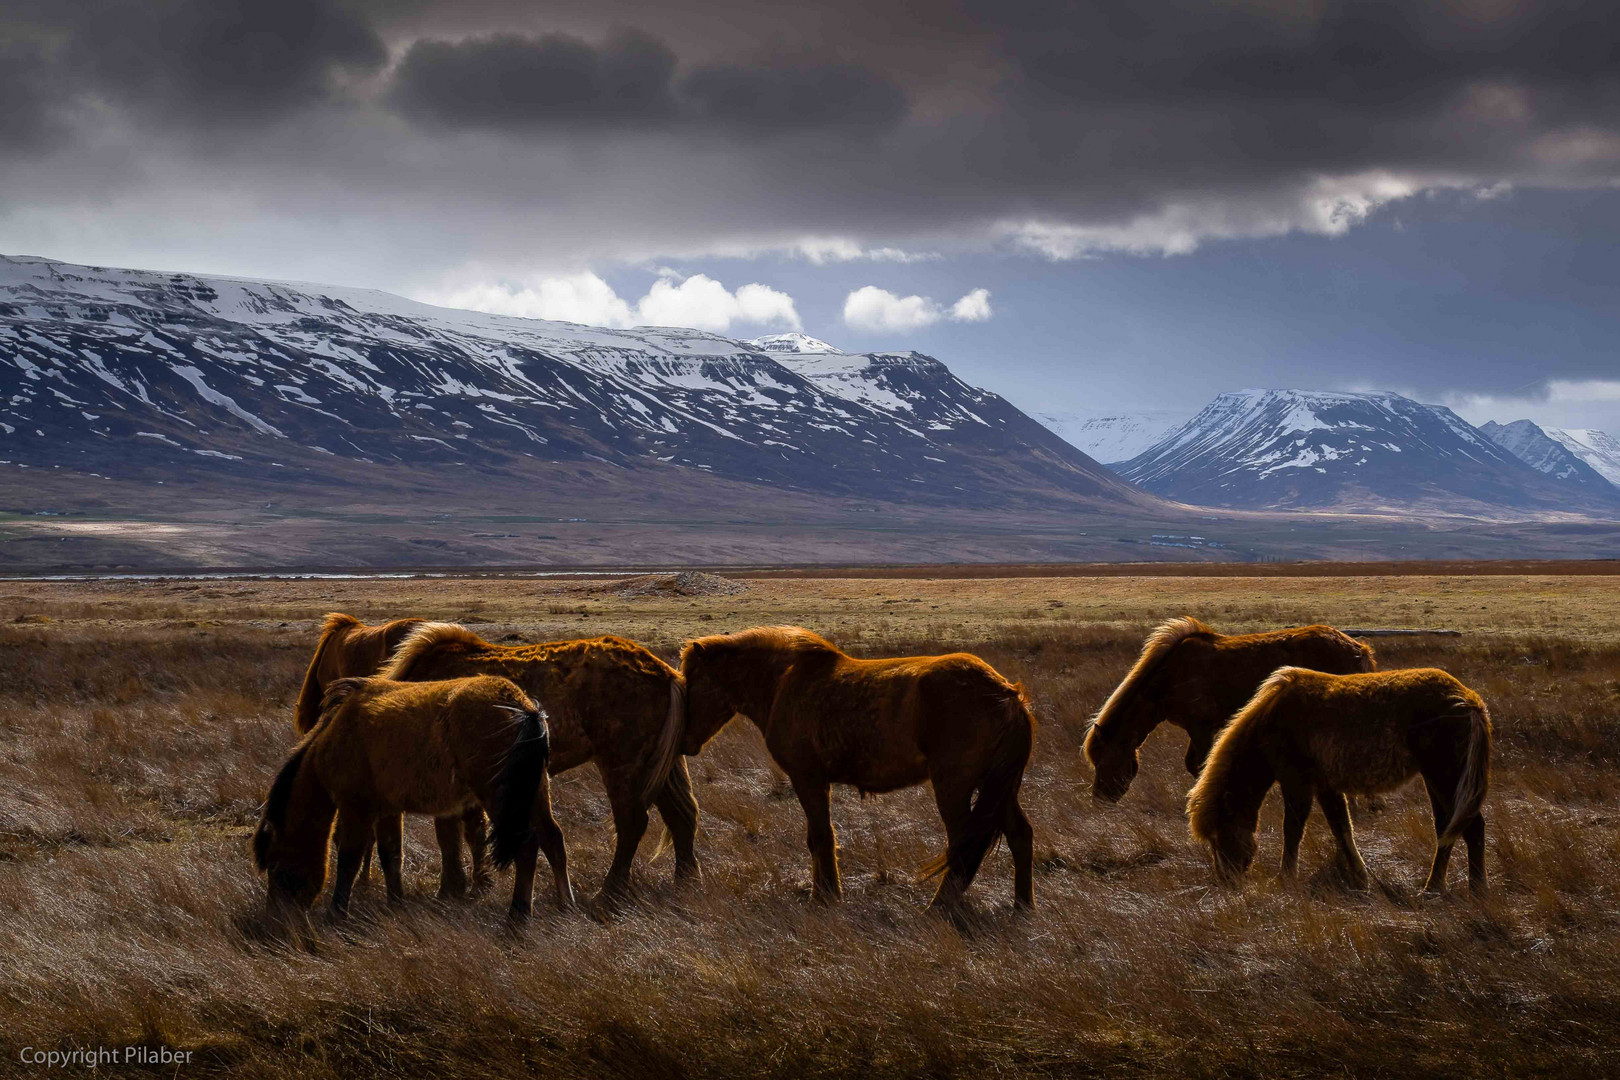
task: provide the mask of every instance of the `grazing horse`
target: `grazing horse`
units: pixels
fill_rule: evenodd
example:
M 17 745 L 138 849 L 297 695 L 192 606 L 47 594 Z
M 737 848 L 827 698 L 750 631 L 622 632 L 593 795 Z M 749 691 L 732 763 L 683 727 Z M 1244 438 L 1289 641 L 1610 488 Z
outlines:
M 515 646 L 495 645 L 457 624 L 429 623 L 418 627 L 398 649 L 384 674 L 396 680 L 431 680 L 482 674 L 503 675 L 547 705 L 551 726 L 550 771 L 555 774 L 595 761 L 612 807 L 617 837 L 615 854 L 603 888 L 604 899 L 612 900 L 628 889 L 633 858 L 647 827 L 649 806 L 657 805 L 674 845 L 676 878 L 699 874 L 693 846 L 699 813 L 686 764 L 679 754 L 685 722 L 684 685 L 679 673 L 637 643 L 616 637 Z
M 1167 721 L 1183 728 L 1190 737 L 1185 762 L 1188 772 L 1197 777 L 1222 725 L 1247 702 L 1264 679 L 1281 666 L 1295 666 L 1342 674 L 1375 670 L 1372 648 L 1329 626 L 1317 625 L 1244 635 L 1221 635 L 1193 617 L 1182 617 L 1163 623 L 1150 634 L 1134 666 L 1099 710 L 1087 734 L 1084 750 L 1094 769 L 1093 796 L 1114 803 L 1125 795 L 1138 770 L 1137 750 L 1159 723 Z
M 1442 893 L 1451 849 L 1460 835 L 1468 848 L 1470 888 L 1481 891 L 1485 885 L 1483 803 L 1488 785 L 1491 727 L 1488 710 L 1479 695 L 1442 670 L 1425 668 L 1338 676 L 1289 666 L 1274 673 L 1224 729 L 1187 801 L 1192 836 L 1210 845 L 1217 873 L 1228 881 L 1245 872 L 1253 860 L 1259 809 L 1273 782 L 1281 785 L 1285 810 L 1282 870 L 1287 877 L 1295 874 L 1299 844 L 1315 795 L 1335 836 L 1352 882 L 1364 887 L 1369 874 L 1355 844 L 1345 799 L 1347 793 L 1373 794 L 1397 789 L 1415 774 L 1422 774 L 1430 799 L 1438 841 L 1424 892 Z
M 407 685 L 378 678 L 339 679 L 328 687 L 318 720 L 275 777 L 252 843 L 256 867 L 267 874 L 269 907 L 309 909 L 325 885 L 335 818 L 338 862 L 331 902 L 334 913 L 345 914 L 363 854 L 375 836 L 391 902 L 403 898 L 400 858 L 402 817 L 405 812 L 455 817 L 474 804 L 489 810 L 495 821 L 495 861 L 502 866 L 518 862 L 511 914 L 523 918 L 531 909 L 534 871 L 542 848 L 553 870 L 559 907 L 572 903 L 564 840 L 551 814 L 547 771 L 548 741 L 545 717 L 534 702 L 507 679 L 484 677 Z
M 378 673 L 401 642 L 426 620 L 411 618 L 393 620 L 383 625 L 365 625 L 350 615 L 333 612 L 325 617 L 315 650 L 305 676 L 295 711 L 294 726 L 299 735 L 307 733 L 318 719 L 326 687 L 340 678 L 372 676 Z M 492 883 L 485 864 L 486 820 L 482 807 L 472 806 L 463 817 L 435 823 L 443 868 L 440 890 L 441 898 L 461 897 L 466 892 L 467 884 L 460 857 L 462 835 L 466 836 L 472 864 L 474 892 L 483 890 Z M 373 847 L 367 846 L 359 877 L 363 883 L 369 876 Z
M 954 907 L 971 883 L 984 857 L 1004 834 L 1014 859 L 1016 904 L 1032 907 L 1032 831 L 1017 798 L 1031 750 L 1034 724 L 1020 686 L 1008 682 L 982 660 L 970 654 L 866 660 L 852 658 L 816 634 L 798 627 L 766 627 L 688 641 L 680 658 L 689 696 L 685 754 L 693 755 L 736 714 L 756 723 L 775 762 L 787 773 L 806 815 L 815 897 L 829 902 L 840 896 L 835 837 L 829 813 L 829 785 L 842 782 L 866 792 L 886 792 L 930 781 L 949 838 L 946 853 L 929 868 L 929 876 L 944 875 L 931 906 Z

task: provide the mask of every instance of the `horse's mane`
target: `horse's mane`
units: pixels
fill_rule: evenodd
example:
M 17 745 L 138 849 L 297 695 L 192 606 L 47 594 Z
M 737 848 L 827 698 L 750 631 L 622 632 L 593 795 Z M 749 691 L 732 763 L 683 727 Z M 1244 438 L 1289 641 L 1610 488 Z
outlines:
M 1108 730 L 1112 719 L 1150 671 L 1174 648 L 1189 637 L 1200 636 L 1216 636 L 1215 631 L 1194 617 L 1187 616 L 1169 620 L 1159 626 L 1149 635 L 1135 664 L 1105 702 L 1092 720 L 1093 730 Z
M 381 677 L 397 681 L 406 680 L 414 664 L 435 649 L 445 645 L 454 644 L 479 649 L 491 647 L 490 643 L 465 627 L 454 623 L 428 622 L 417 627 L 402 641 L 380 673 Z
M 261 871 L 267 869 L 269 851 L 276 835 L 284 826 L 293 786 L 307 751 L 313 741 L 312 734 L 304 738 L 289 757 L 272 782 L 261 818 L 252 838 L 253 854 L 256 868 Z
M 1278 669 L 1263 682 L 1249 701 L 1222 729 L 1187 800 L 1187 808 L 1190 830 L 1196 839 L 1206 842 L 1213 840 L 1218 828 L 1221 797 L 1228 789 L 1237 770 L 1241 768 L 1244 755 L 1258 733 L 1257 729 L 1274 707 L 1279 696 L 1304 668 L 1284 667 Z
M 364 625 L 357 618 L 343 613 L 333 612 L 326 615 L 322 623 L 316 647 L 304 678 L 295 712 L 294 727 L 299 733 L 308 732 L 318 718 L 322 687 L 319 680 L 319 672 L 324 653 L 336 635 Z
M 756 627 L 733 633 L 712 635 L 691 640 L 682 649 L 681 660 L 683 665 L 691 653 L 717 647 L 738 650 L 754 649 L 828 654 L 838 656 L 844 655 L 838 647 L 823 637 L 805 628 L 785 625 Z

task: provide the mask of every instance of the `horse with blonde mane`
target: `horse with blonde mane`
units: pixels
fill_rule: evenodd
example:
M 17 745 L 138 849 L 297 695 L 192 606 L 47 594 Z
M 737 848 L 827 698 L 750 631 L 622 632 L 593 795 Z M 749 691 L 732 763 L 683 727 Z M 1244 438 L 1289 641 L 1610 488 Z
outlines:
M 1480 891 L 1485 885 L 1483 802 L 1487 792 L 1492 730 L 1488 710 L 1480 696 L 1444 671 L 1429 668 L 1339 676 L 1289 667 L 1275 672 L 1224 729 L 1187 801 L 1191 834 L 1211 847 L 1217 875 L 1229 881 L 1246 872 L 1253 860 L 1259 809 L 1273 783 L 1281 786 L 1284 802 L 1283 875 L 1291 877 L 1296 872 L 1298 849 L 1314 795 L 1334 834 L 1352 884 L 1365 887 L 1370 875 L 1355 845 L 1346 794 L 1375 794 L 1397 789 L 1415 775 L 1422 775 L 1429 795 L 1437 839 L 1425 893 L 1443 893 L 1449 856 L 1458 836 L 1467 842 L 1470 889 Z
M 1283 665 L 1341 674 L 1372 671 L 1376 667 L 1371 647 L 1323 624 L 1241 635 L 1221 635 L 1196 618 L 1184 617 L 1164 622 L 1149 635 L 1135 664 L 1094 717 L 1083 748 L 1094 769 L 1093 796 L 1113 803 L 1124 797 L 1138 770 L 1137 750 L 1162 721 L 1182 727 L 1190 738 L 1184 763 L 1189 773 L 1197 777 L 1223 724 L 1247 702 L 1264 679 Z
M 371 676 L 377 674 L 400 643 L 426 620 L 415 618 L 396 619 L 380 625 L 367 625 L 344 613 L 327 613 L 297 701 L 293 723 L 298 734 L 307 734 L 319 717 L 326 687 L 342 678 Z M 483 808 L 474 805 L 463 817 L 434 822 L 442 863 L 440 898 L 458 898 L 467 894 L 468 884 L 461 860 L 461 841 L 465 834 L 472 866 L 472 890 L 480 893 L 492 884 L 485 860 L 487 825 Z M 372 845 L 368 845 L 362 861 L 359 879 L 363 882 L 370 876 Z
M 534 702 L 506 678 L 487 677 L 405 684 L 378 678 L 339 679 L 327 688 L 318 720 L 274 778 L 252 844 L 256 867 L 267 875 L 269 908 L 307 910 L 321 893 L 328 878 L 328 849 L 335 832 L 338 862 L 330 906 L 337 915 L 346 913 L 363 856 L 375 835 L 390 902 L 402 900 L 401 851 L 402 816 L 407 813 L 454 817 L 476 805 L 494 817 L 495 862 L 500 866 L 518 864 L 510 914 L 526 918 L 532 906 L 533 877 L 541 849 L 552 866 L 559 907 L 573 903 L 564 839 L 551 813 L 547 772 L 548 742 L 545 716 Z
M 759 727 L 774 761 L 786 772 L 807 818 L 814 896 L 824 901 L 837 900 L 841 891 L 829 802 L 831 783 L 849 784 L 863 792 L 886 792 L 930 781 L 948 837 L 947 851 L 926 870 L 929 877 L 942 876 L 931 906 L 950 909 L 959 903 L 989 851 L 1004 834 L 1015 865 L 1015 903 L 1032 907 L 1032 830 L 1017 798 L 1032 746 L 1034 723 L 1021 687 L 1004 679 L 984 661 L 969 654 L 865 660 L 850 657 L 824 638 L 799 627 L 766 627 L 690 640 L 680 658 L 689 697 L 684 753 L 693 755 L 737 714 Z
M 550 772 L 557 774 L 594 761 L 603 780 L 612 809 L 617 836 L 615 854 L 603 887 L 603 898 L 611 901 L 629 889 L 631 865 L 649 822 L 648 809 L 656 805 L 673 842 L 676 878 L 696 877 L 700 870 L 693 850 L 699 810 L 692 792 L 689 773 L 679 753 L 686 719 L 684 687 L 680 674 L 637 643 L 616 637 L 509 646 L 493 644 L 458 624 L 429 623 L 419 626 L 398 648 L 383 675 L 394 680 L 421 681 L 489 674 L 507 677 L 547 706 L 551 726 Z

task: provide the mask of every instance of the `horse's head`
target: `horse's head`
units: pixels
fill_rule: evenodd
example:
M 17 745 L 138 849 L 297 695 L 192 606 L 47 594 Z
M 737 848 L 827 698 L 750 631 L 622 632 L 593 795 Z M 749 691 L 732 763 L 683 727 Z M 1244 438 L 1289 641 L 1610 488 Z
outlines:
M 1223 818 L 1210 842 L 1214 869 L 1218 879 L 1227 884 L 1233 884 L 1246 873 L 1252 864 L 1257 848 L 1255 834 L 1257 823 L 1257 813 L 1246 823 L 1235 816 L 1228 820 L 1223 809 Z
M 307 739 L 289 758 L 273 782 L 251 844 L 256 867 L 268 877 L 268 908 L 306 910 L 312 906 L 325 884 L 327 872 L 327 845 L 336 808 L 311 771 L 301 769 L 310 743 Z
M 698 754 L 706 743 L 716 735 L 737 712 L 727 691 L 730 660 L 723 649 L 703 639 L 688 643 L 681 656 L 681 670 L 686 683 L 686 719 L 682 753 L 689 756 Z
M 1138 770 L 1137 746 L 1118 729 L 1099 727 L 1095 722 L 1088 732 L 1083 749 L 1094 770 L 1092 793 L 1094 798 L 1115 804 L 1125 795 Z

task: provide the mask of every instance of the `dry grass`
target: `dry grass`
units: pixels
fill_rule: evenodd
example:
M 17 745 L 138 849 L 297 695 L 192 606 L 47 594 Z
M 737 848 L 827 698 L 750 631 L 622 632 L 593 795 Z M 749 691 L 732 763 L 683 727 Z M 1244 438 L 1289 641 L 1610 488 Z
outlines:
M 182 1074 L 515 1076 L 1114 1075 L 1612 1075 L 1620 1045 L 1620 657 L 1602 620 L 1617 604 L 1581 579 L 1336 579 L 749 583 L 749 593 L 703 600 L 620 597 L 594 583 L 411 582 L 9 587 L 0 608 L 0 1043 L 8 1069 L 21 1048 L 159 1043 L 195 1051 Z M 294 940 L 271 936 L 253 915 L 263 895 L 244 847 L 264 786 L 289 745 L 291 706 L 317 614 L 332 606 L 364 615 L 478 616 L 488 637 L 629 631 L 669 654 L 683 634 L 766 621 L 804 621 L 867 653 L 971 648 L 1032 689 L 1043 724 L 1024 800 L 1037 830 L 1037 913 L 1013 916 L 1009 860 L 996 853 L 971 893 L 978 915 L 959 929 L 922 912 L 929 891 L 912 874 L 942 840 L 927 791 L 835 800 L 847 902 L 829 911 L 808 903 L 802 814 L 751 729 L 736 724 L 692 764 L 703 815 L 701 886 L 670 886 L 668 854 L 640 865 L 643 902 L 610 923 L 542 910 L 521 938 L 503 931 L 504 889 L 472 905 L 438 905 L 431 829 L 413 822 L 406 848 L 409 901 L 400 912 L 381 908 L 376 885 L 346 925 L 317 916 Z M 1264 819 L 1261 866 L 1242 890 L 1211 889 L 1206 861 L 1185 834 L 1180 734 L 1164 729 L 1148 743 L 1137 784 L 1119 808 L 1095 808 L 1078 748 L 1086 718 L 1126 668 L 1148 621 L 1187 610 L 1234 629 L 1315 618 L 1372 625 L 1429 609 L 1470 636 L 1380 642 L 1383 666 L 1439 664 L 1482 691 L 1500 732 L 1488 837 L 1491 897 L 1417 900 L 1433 834 L 1421 789 L 1404 792 L 1360 825 L 1364 855 L 1387 889 L 1365 896 L 1276 880 L 1279 814 L 1273 800 Z M 598 884 L 610 858 L 611 820 L 599 784 L 588 768 L 562 778 L 554 793 L 580 883 Z M 1308 873 L 1327 863 L 1331 845 L 1317 817 L 1301 858 Z

